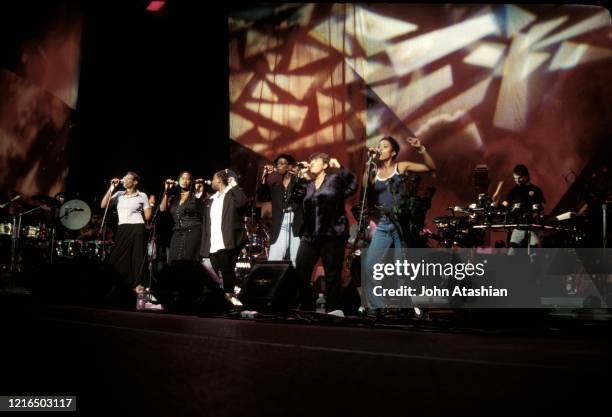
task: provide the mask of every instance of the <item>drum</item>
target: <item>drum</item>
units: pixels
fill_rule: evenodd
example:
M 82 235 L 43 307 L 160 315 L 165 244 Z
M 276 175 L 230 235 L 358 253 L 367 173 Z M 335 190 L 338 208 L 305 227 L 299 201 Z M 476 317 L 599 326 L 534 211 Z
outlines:
M 30 239 L 39 239 L 40 237 L 40 227 L 36 226 L 22 226 L 21 231 L 21 236 Z
M 84 243 L 80 240 L 66 239 L 64 240 L 60 240 L 56 242 L 55 252 L 58 257 L 72 259 L 77 257 L 81 255 L 82 248 Z
M 262 254 L 266 249 L 265 242 L 265 237 L 261 235 L 257 234 L 252 234 L 248 236 L 247 252 L 252 256 L 258 256 Z
M 80 251 L 83 256 L 90 260 L 101 262 L 104 262 L 108 257 L 112 249 L 112 242 L 108 241 L 94 240 L 96 241 L 87 241 L 82 243 Z
M 12 236 L 12 223 L 8 222 L 4 223 L 0 223 L 0 235 Z

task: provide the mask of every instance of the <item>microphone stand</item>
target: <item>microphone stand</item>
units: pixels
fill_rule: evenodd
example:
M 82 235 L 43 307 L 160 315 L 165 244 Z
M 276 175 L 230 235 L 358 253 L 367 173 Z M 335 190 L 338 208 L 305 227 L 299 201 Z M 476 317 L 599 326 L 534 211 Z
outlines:
M 365 205 L 367 197 L 367 191 L 369 183 L 369 179 L 372 163 L 373 165 L 374 155 L 368 153 L 368 158 L 366 162 L 366 167 L 365 171 L 367 175 L 366 184 L 364 184 L 362 198 L 360 205 L 360 211 L 359 215 L 357 232 L 353 246 L 353 251 L 356 246 L 360 236 L 366 236 L 362 229 L 364 225 L 364 215 Z
M 106 205 L 101 223 L 100 230 L 100 235 L 102 239 L 102 253 L 105 254 L 106 252 L 106 227 L 107 227 L 105 222 L 109 206 L 110 206 L 112 198 L 113 193 L 116 187 L 116 185 L 111 192 L 109 198 L 109 199 Z
M 160 202 L 156 205 L 156 208 L 149 225 L 150 226 L 147 246 L 146 248 L 145 255 L 141 264 L 138 275 L 141 274 L 144 266 L 145 260 L 148 260 L 149 271 L 148 278 L 148 284 L 145 288 L 149 288 L 149 292 L 151 291 L 151 287 L 153 276 L 153 260 L 156 255 L 157 245 L 154 241 L 156 229 L 156 222 L 160 211 L 161 201 L 162 200 L 165 186 L 165 183 L 162 187 L 158 200 L 156 200 Z
M 291 259 L 291 246 L 293 235 L 293 230 L 292 230 L 295 213 L 292 206 L 292 198 L 291 198 L 295 184 L 294 182 L 296 177 L 288 171 L 285 175 L 291 175 L 287 188 L 283 194 L 283 204 L 289 207 L 290 211 L 286 212 L 289 214 L 289 220 L 287 234 L 287 246 L 289 253 L 289 259 L 292 264 L 294 263 Z M 281 185 L 284 189 L 284 178 L 281 178 Z M 284 219 L 285 212 L 283 209 L 283 221 Z M 282 222 L 281 225 L 282 228 Z
M 14 273 L 15 267 L 15 262 L 16 252 L 18 247 L 18 243 L 20 238 L 20 234 L 22 217 L 23 216 L 30 213 L 35 211 L 41 208 L 41 206 L 37 206 L 37 207 L 15 215 L 13 215 L 13 219 L 12 223 L 13 227 L 12 233 L 11 252 L 11 260 L 10 271 Z

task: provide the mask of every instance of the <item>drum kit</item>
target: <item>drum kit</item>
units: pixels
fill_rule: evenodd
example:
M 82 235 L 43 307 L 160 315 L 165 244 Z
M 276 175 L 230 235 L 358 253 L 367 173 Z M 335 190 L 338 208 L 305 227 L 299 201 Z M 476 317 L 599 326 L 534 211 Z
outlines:
M 560 223 L 556 221 L 552 221 L 542 214 L 543 207 L 538 204 L 531 207 L 506 207 L 492 201 L 490 197 L 480 193 L 476 202 L 464 207 L 459 206 L 447 207 L 452 215 L 435 217 L 433 221 L 438 233 L 434 237 L 441 247 L 475 247 L 484 245 L 485 235 L 486 230 L 511 230 L 515 228 L 520 228 L 534 233 L 544 231 L 560 231 L 572 234 L 571 239 L 579 238 L 573 235 L 576 230 L 570 223 Z
M 108 257 L 111 247 L 110 242 L 99 240 L 88 241 L 72 239 L 57 239 L 58 236 L 67 236 L 77 233 L 90 222 L 92 215 L 89 205 L 81 200 L 75 199 L 64 202 L 62 200 L 42 195 L 38 195 L 27 199 L 19 194 L 0 205 L 0 247 L 11 250 L 1 250 L 6 254 L 10 253 L 10 259 L 6 258 L 0 259 L 0 263 L 11 271 L 19 271 L 27 262 L 40 261 L 52 263 L 55 257 L 70 259 L 85 259 L 102 262 Z

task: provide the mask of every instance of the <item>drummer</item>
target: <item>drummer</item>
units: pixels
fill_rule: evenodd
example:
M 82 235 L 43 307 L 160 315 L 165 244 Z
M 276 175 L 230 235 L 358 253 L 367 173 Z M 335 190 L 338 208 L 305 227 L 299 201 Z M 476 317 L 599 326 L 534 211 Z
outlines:
M 533 217 L 541 212 L 545 203 L 545 199 L 541 189 L 537 186 L 531 183 L 528 169 L 523 163 L 515 166 L 513 173 L 513 178 L 516 185 L 510 191 L 506 199 L 501 204 L 508 208 L 510 214 L 517 220 L 522 223 L 533 223 Z M 529 246 L 535 247 L 540 245 L 540 239 L 538 233 L 523 227 L 518 227 L 513 229 L 510 237 L 509 247 L 513 248 L 525 246 L 529 236 Z

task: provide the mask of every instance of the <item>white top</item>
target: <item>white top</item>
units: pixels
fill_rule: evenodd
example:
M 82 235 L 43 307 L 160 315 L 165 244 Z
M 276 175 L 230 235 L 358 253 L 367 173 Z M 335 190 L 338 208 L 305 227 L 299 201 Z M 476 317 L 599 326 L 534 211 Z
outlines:
M 211 226 L 211 232 L 210 241 L 211 241 L 209 253 L 214 253 L 225 248 L 223 239 L 222 228 L 222 215 L 224 198 L 227 193 L 233 186 L 229 185 L 228 184 L 222 193 L 217 192 L 211 196 L 212 202 L 210 210 Z
M 117 209 L 119 221 L 118 224 L 143 224 L 145 223 L 143 215 L 145 209 L 150 208 L 147 195 L 144 193 L 139 191 L 130 196 L 126 196 L 126 190 L 115 192 L 111 198 L 118 198 Z

